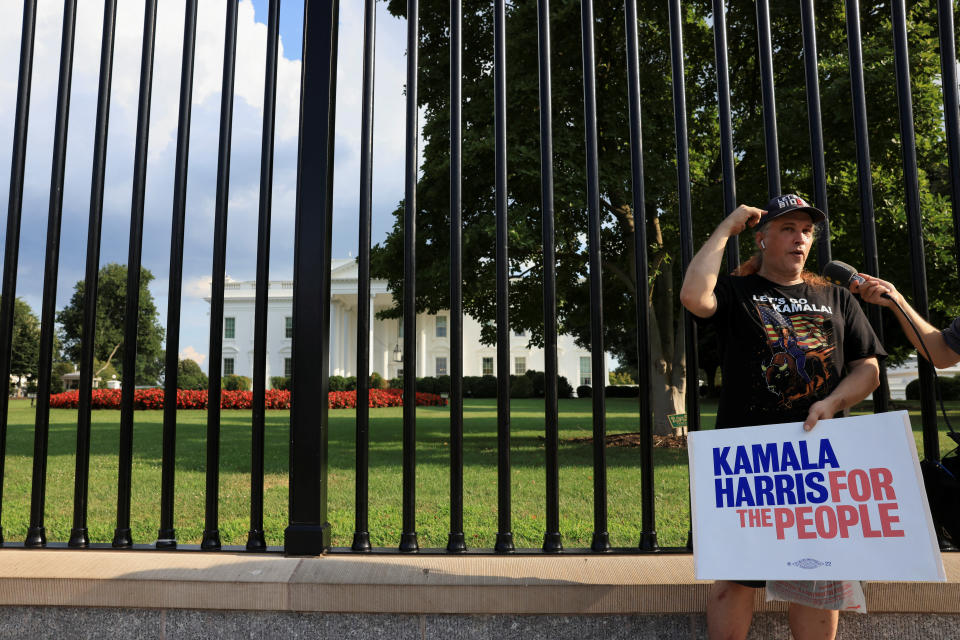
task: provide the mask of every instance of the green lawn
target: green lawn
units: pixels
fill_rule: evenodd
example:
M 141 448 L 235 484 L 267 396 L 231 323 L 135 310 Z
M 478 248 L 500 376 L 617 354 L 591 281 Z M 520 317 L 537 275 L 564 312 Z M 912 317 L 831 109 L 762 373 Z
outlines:
M 464 520 L 467 543 L 470 548 L 492 548 L 497 528 L 496 409 L 494 400 L 471 400 L 465 406 Z M 543 419 L 541 399 L 512 401 L 513 533 L 517 548 L 540 548 L 545 527 Z M 421 548 L 445 547 L 449 528 L 449 422 L 447 408 L 421 407 L 417 411 L 417 529 Z M 373 546 L 397 547 L 401 529 L 401 408 L 371 410 L 369 529 Z M 249 521 L 250 411 L 224 411 L 222 424 L 220 498 L 220 532 L 224 544 L 245 544 Z M 175 525 L 180 543 L 199 543 L 203 528 L 206 412 L 180 411 L 178 419 Z M 135 416 L 132 518 L 133 535 L 136 543 L 153 543 L 159 526 L 162 411 L 138 411 Z M 34 412 L 27 401 L 13 401 L 10 409 L 2 519 L 4 537 L 12 542 L 24 539 L 29 521 Z M 115 525 L 119 411 L 100 410 L 93 413 L 88 526 L 92 542 L 110 542 Z M 67 541 L 72 524 L 76 429 L 76 410 L 52 410 L 45 517 L 48 541 Z M 354 527 L 355 412 L 350 410 L 330 410 L 329 511 L 334 546 L 350 546 Z M 560 452 L 561 531 L 566 548 L 589 547 L 593 528 L 592 449 L 589 444 L 562 444 Z M 641 517 L 639 449 L 608 448 L 608 525 L 612 545 L 629 548 L 639 542 Z M 685 450 L 654 449 L 657 532 L 662 546 L 685 545 L 689 522 Z M 265 524 L 268 545 L 280 545 L 287 519 L 287 469 L 288 411 L 272 411 L 267 414 Z M 592 429 L 590 400 L 562 400 L 560 439 L 589 436 Z M 638 430 L 636 399 L 607 399 L 608 433 Z M 716 406 L 707 402 L 702 411 L 704 428 L 712 428 Z M 960 424 L 960 403 L 952 403 L 949 410 Z M 910 411 L 919 438 L 919 411 Z M 950 443 L 943 435 L 943 451 Z

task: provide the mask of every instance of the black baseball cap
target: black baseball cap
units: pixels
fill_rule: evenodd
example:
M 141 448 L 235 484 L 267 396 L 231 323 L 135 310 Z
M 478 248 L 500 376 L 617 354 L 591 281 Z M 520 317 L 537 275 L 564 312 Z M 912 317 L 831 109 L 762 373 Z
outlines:
M 784 194 L 771 199 L 768 204 L 765 213 L 761 217 L 755 228 L 758 229 L 772 220 L 781 216 L 798 211 L 802 211 L 809 214 L 814 224 L 822 222 L 826 220 L 826 216 L 824 212 L 810 205 L 800 197 L 794 194 Z

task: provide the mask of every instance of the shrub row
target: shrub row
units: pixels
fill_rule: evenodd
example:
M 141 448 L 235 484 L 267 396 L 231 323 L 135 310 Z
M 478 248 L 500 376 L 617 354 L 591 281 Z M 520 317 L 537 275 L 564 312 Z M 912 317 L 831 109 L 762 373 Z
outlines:
M 610 385 L 605 387 L 605 397 L 610 398 L 635 398 L 639 396 L 639 386 L 617 385 Z M 582 385 L 577 387 L 576 392 L 578 398 L 588 398 L 592 397 L 592 387 L 587 385 Z
M 960 376 L 949 376 L 939 375 L 937 378 L 942 399 L 946 401 L 956 400 L 960 400 Z M 919 379 L 916 379 L 907 384 L 905 392 L 907 400 L 920 400 L 920 386 Z
M 510 375 L 510 397 L 515 398 L 537 398 L 544 397 L 545 377 L 543 372 L 530 370 L 523 375 Z M 465 398 L 497 398 L 497 376 L 487 375 L 485 376 L 464 376 L 463 381 L 463 393 Z M 418 392 L 441 394 L 450 392 L 451 384 L 451 376 L 426 377 L 417 379 L 416 388 Z M 572 398 L 573 390 L 564 376 L 559 376 L 558 381 L 558 397 L 563 398 Z M 396 378 L 389 381 L 390 388 L 401 389 L 403 385 L 403 378 Z
M 154 389 L 138 389 L 134 391 L 134 409 L 163 409 L 164 393 L 163 389 Z M 208 405 L 208 392 L 204 390 L 177 390 L 177 409 L 206 409 Z M 92 409 L 120 409 L 122 393 L 119 389 L 92 390 Z M 221 409 L 251 409 L 253 395 L 251 391 L 230 391 L 226 390 L 221 392 Z M 394 390 L 370 389 L 369 406 L 373 408 L 399 406 L 403 404 L 402 393 Z M 265 395 L 265 405 L 267 409 L 290 409 L 290 392 L 286 390 L 266 390 Z M 50 408 L 77 409 L 79 404 L 79 391 L 72 390 L 50 396 Z M 328 397 L 328 405 L 331 409 L 356 407 L 356 391 L 345 391 L 343 392 L 331 392 Z M 422 406 L 445 406 L 448 401 L 436 394 L 416 393 L 416 404 Z

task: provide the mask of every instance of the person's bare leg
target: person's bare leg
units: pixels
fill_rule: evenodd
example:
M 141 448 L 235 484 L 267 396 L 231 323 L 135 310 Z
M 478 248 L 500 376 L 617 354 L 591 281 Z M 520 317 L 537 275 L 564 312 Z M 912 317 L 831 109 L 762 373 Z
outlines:
M 755 589 L 728 581 L 716 581 L 712 586 L 707 605 L 707 617 L 708 635 L 711 640 L 742 640 L 747 637 L 752 618 Z
M 827 610 L 809 607 L 795 603 L 789 603 L 789 621 L 792 634 L 795 640 L 834 640 L 837 631 L 839 614 L 838 610 Z

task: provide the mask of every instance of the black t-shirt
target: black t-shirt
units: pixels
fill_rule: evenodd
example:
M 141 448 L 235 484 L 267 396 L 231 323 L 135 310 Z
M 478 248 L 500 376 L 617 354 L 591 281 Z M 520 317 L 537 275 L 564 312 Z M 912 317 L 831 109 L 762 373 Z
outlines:
M 848 290 L 836 286 L 807 284 L 779 285 L 756 274 L 745 276 L 720 276 L 715 290 L 718 306 L 715 315 L 699 321 L 712 323 L 716 329 L 721 362 L 722 384 L 716 424 L 718 428 L 799 421 L 804 420 L 811 405 L 830 394 L 843 376 L 845 363 L 872 356 L 882 357 L 886 354 L 860 307 Z

